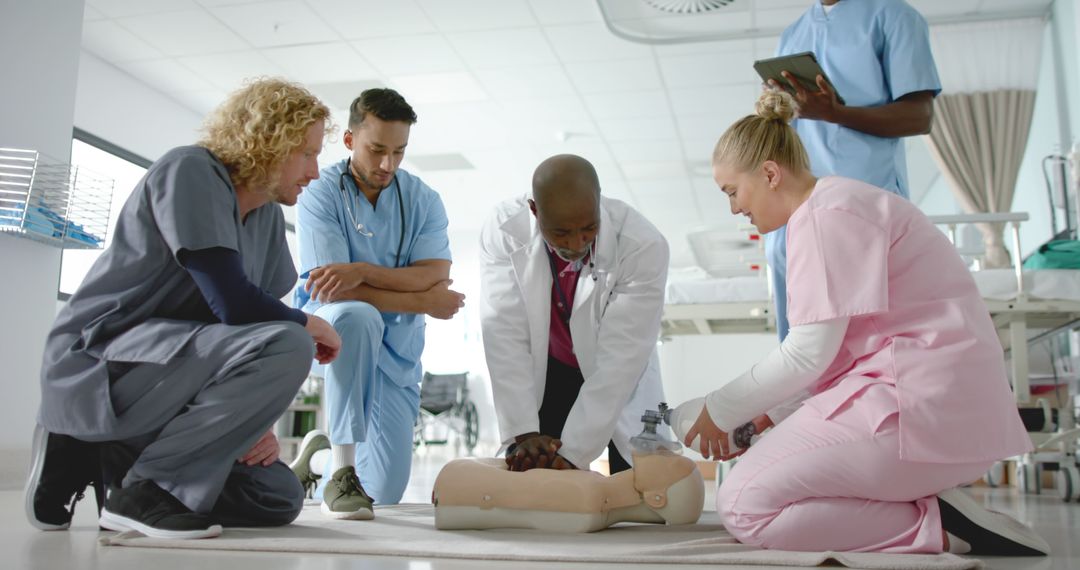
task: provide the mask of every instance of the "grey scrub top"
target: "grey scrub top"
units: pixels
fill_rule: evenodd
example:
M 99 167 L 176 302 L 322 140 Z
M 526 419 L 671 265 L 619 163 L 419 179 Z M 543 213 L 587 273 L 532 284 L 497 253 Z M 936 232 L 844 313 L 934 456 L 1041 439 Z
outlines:
M 298 278 L 285 239 L 285 226 L 282 211 L 275 202 L 258 207 L 241 222 L 236 193 L 225 166 L 204 147 L 190 146 L 172 149 L 150 167 L 120 211 L 112 242 L 93 265 L 81 285 L 60 312 L 47 339 L 41 376 L 42 398 L 38 422 L 51 431 L 90 438 L 110 438 L 122 433 L 123 418 L 114 415 L 109 393 L 109 363 L 138 363 L 167 364 L 201 328 L 218 321 L 190 276 L 177 260 L 178 251 L 222 247 L 240 252 L 248 279 L 278 299 L 286 295 Z

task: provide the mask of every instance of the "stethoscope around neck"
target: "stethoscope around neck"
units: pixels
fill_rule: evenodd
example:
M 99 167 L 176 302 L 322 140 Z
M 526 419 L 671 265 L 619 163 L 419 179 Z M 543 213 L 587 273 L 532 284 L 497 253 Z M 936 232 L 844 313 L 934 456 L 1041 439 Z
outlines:
M 344 170 L 339 177 L 339 188 L 342 194 L 345 207 L 352 225 L 359 234 L 367 238 L 372 238 L 375 234 L 356 218 L 356 208 L 353 207 L 358 199 L 360 193 L 358 188 L 354 196 L 350 196 L 346 189 L 345 176 L 351 176 L 351 159 L 347 159 Z M 393 175 L 392 184 L 395 188 L 398 200 L 401 228 L 398 248 L 395 257 L 394 268 L 398 267 L 403 246 L 406 228 L 404 206 L 402 195 L 396 172 Z

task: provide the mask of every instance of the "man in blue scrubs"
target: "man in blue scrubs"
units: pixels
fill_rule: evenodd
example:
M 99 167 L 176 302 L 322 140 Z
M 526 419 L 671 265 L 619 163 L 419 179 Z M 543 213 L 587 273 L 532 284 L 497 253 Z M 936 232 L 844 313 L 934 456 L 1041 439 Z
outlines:
M 417 177 L 399 168 L 416 114 L 402 96 L 390 89 L 365 90 L 351 105 L 349 123 L 343 139 L 352 156 L 323 170 L 298 202 L 297 225 L 302 277 L 308 276 L 297 292 L 303 310 L 328 320 L 342 338 L 341 357 L 325 369 L 326 395 L 332 462 L 321 482 L 324 515 L 340 519 L 371 519 L 373 500 L 385 505 L 399 502 L 408 481 L 411 467 L 413 426 L 419 410 L 420 357 L 424 346 L 425 315 L 449 320 L 463 304 L 464 296 L 448 288 L 451 262 L 445 209 L 439 195 Z
M 909 194 L 903 137 L 929 133 L 931 126 L 934 97 L 942 90 L 930 48 L 928 26 L 924 18 L 904 0 L 815 0 L 811 7 L 782 33 L 777 56 L 812 51 L 837 92 L 833 92 L 821 77 L 816 90 L 807 89 L 790 77 L 800 112 L 793 124 L 808 153 L 814 176 L 838 175 L 861 180 L 908 198 Z M 786 314 L 786 226 L 765 235 L 767 259 L 772 268 L 778 333 L 782 341 L 789 329 Z M 846 101 L 839 104 L 837 93 Z

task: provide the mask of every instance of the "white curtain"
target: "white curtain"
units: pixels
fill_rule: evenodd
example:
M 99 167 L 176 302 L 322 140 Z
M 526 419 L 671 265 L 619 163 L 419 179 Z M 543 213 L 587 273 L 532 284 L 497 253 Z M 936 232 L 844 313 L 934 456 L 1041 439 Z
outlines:
M 959 203 L 968 213 L 997 213 L 1010 211 L 1020 164 L 1026 146 L 1034 105 L 1043 32 L 1046 23 L 1042 18 L 935 26 L 931 31 L 932 46 L 944 92 L 935 99 L 932 130 L 929 136 L 929 147 Z M 1011 261 L 1003 243 L 1003 224 L 981 224 L 979 229 L 983 236 L 987 267 L 1007 267 Z

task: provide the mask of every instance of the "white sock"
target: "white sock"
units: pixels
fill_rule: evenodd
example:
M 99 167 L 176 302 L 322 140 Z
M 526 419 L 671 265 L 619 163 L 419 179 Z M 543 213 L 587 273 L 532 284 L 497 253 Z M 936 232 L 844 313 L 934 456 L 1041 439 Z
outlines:
M 312 474 L 320 477 L 324 475 L 323 470 L 330 458 L 331 451 L 328 449 L 321 449 L 313 454 L 309 462 L 309 469 Z
M 343 467 L 353 466 L 355 459 L 355 444 L 332 444 L 331 449 L 333 461 L 332 463 L 331 476 Z
M 971 545 L 962 539 L 946 531 L 949 543 L 949 552 L 955 554 L 965 554 L 971 551 Z

